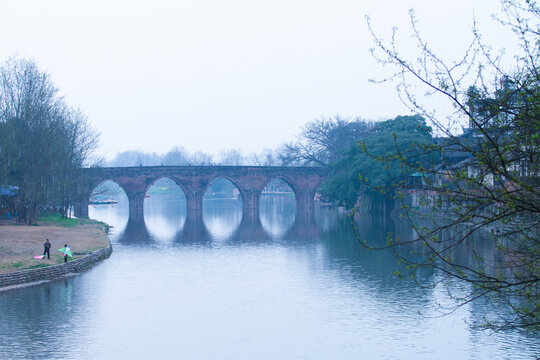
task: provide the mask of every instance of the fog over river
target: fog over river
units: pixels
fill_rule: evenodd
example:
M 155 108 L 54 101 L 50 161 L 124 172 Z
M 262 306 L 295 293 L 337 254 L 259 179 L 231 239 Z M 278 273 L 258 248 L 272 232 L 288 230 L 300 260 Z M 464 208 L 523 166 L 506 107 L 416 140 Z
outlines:
M 439 316 L 438 305 L 452 305 L 446 291 L 451 284 L 438 283 L 441 274 L 426 271 L 421 273 L 422 280 L 435 286 L 421 289 L 414 281 L 395 277 L 394 270 L 402 270 L 390 252 L 363 250 L 352 234 L 351 219 L 331 207 L 316 208 L 313 214 L 296 214 L 294 197 L 286 196 L 262 196 L 260 214 L 242 214 L 241 199 L 204 200 L 202 219 L 187 216 L 184 199 L 169 195 L 154 195 L 146 199 L 144 219 L 129 219 L 126 199 L 115 205 L 90 205 L 90 217 L 112 224 L 110 237 L 114 250 L 111 257 L 83 274 L 41 285 L 0 293 L 0 359 L 13 359 L 341 359 L 530 359 L 540 356 L 540 341 L 530 334 L 517 332 L 491 334 L 471 329 L 469 325 L 482 320 L 486 303 L 468 305 L 447 316 Z M 400 219 L 361 217 L 356 220 L 360 236 L 373 241 L 385 242 L 389 231 L 405 239 L 413 237 L 412 229 Z

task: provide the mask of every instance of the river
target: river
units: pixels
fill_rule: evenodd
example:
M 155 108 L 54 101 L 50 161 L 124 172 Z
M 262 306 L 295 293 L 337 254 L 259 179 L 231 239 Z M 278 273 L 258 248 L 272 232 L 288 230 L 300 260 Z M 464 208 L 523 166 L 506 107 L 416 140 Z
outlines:
M 186 215 L 185 201 L 163 195 L 146 199 L 144 220 L 129 219 L 126 200 L 112 206 L 90 206 L 90 217 L 112 224 L 110 237 L 114 250 L 111 257 L 83 274 L 41 285 L 0 293 L 0 358 L 6 359 L 405 359 L 531 359 L 540 356 L 539 338 L 519 331 L 492 334 L 472 329 L 469 325 L 481 320 L 486 304 L 468 304 L 450 315 L 440 316 L 439 305 L 451 305 L 446 286 L 435 272 L 423 272 L 421 281 L 435 286 L 422 288 L 411 280 L 398 278 L 392 273 L 401 268 L 389 252 L 362 250 L 352 233 L 350 219 L 331 208 L 316 208 L 313 214 L 295 214 L 294 198 L 266 196 L 261 199 L 260 216 L 242 213 L 241 202 L 230 199 L 204 201 L 202 220 Z M 405 239 L 414 235 L 409 226 L 401 220 L 364 217 L 357 219 L 359 234 L 367 239 L 384 242 L 389 231 Z

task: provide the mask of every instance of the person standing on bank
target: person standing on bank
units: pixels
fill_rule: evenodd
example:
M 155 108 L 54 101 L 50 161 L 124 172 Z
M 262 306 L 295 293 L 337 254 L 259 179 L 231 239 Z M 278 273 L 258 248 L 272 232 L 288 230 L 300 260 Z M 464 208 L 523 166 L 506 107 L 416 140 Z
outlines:
M 63 254 L 64 258 L 64 262 L 67 263 L 68 259 L 68 255 L 70 257 L 72 257 L 72 253 L 71 253 L 69 245 L 65 244 L 64 247 L 64 248 L 58 250 L 61 251 Z
M 49 239 L 46 239 L 46 242 L 44 243 L 44 247 L 43 260 L 45 257 L 46 254 L 47 256 L 47 258 L 50 259 L 50 254 L 51 242 L 50 244 Z

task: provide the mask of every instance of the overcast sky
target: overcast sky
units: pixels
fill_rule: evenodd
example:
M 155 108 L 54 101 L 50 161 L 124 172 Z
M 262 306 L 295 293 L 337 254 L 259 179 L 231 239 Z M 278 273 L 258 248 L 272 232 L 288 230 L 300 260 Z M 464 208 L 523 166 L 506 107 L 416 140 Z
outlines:
M 78 1 L 68 0 L 0 0 L 2 17 L 0 24 L 0 61 L 12 55 L 33 58 L 43 70 L 49 72 L 69 104 L 82 110 L 101 135 L 100 153 L 110 160 L 117 152 L 129 150 L 164 153 L 176 146 L 216 154 L 225 149 L 241 149 L 244 153 L 257 152 L 293 140 L 304 124 L 318 117 L 336 115 L 381 120 L 408 113 L 397 97 L 393 85 L 378 85 L 367 82 L 370 78 L 384 76 L 383 69 L 371 57 L 368 51 L 372 44 L 364 16 L 369 15 L 378 33 L 386 37 L 394 25 L 403 32 L 402 44 L 407 45 L 408 9 L 415 8 L 422 30 L 442 51 L 451 54 L 460 50 L 460 44 L 470 38 L 473 10 L 484 28 L 489 29 L 489 16 L 498 10 L 498 0 L 385 0 L 373 1 L 351 0 L 227 0 Z

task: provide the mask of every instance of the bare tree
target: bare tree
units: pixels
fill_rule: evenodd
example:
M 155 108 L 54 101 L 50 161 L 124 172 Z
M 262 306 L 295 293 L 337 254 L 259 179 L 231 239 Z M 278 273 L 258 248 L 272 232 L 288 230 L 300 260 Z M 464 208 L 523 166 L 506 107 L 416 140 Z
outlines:
M 58 193 L 60 198 L 59 204 L 63 216 L 68 218 L 70 205 L 75 201 L 80 200 L 78 190 L 80 184 L 83 180 L 81 172 L 81 168 L 95 166 L 102 161 L 93 156 L 95 151 L 98 147 L 99 135 L 88 123 L 86 116 L 79 110 L 75 110 L 68 108 L 64 116 L 66 123 L 64 127 L 65 135 L 63 146 L 64 151 L 61 155 L 60 160 L 63 166 L 58 171 L 62 176 Z
M 244 165 L 245 161 L 241 151 L 237 149 L 228 149 L 230 150 L 225 150 L 221 151 L 219 155 L 219 159 L 217 163 L 220 165 L 231 166 L 235 166 Z
M 212 165 L 213 163 L 213 156 L 211 155 L 201 151 L 197 151 L 197 152 L 192 153 L 189 158 L 189 165 L 202 165 L 200 166 L 208 165 Z
M 268 149 L 270 148 L 264 148 L 261 152 L 257 153 L 252 153 L 247 156 L 247 163 L 251 165 L 258 166 L 277 166 L 282 165 L 279 156 L 278 150 Z
M 279 150 L 282 163 L 286 165 L 324 166 L 328 166 L 333 162 L 340 158 L 344 151 L 351 143 L 360 139 L 369 133 L 372 128 L 372 124 L 358 118 L 350 120 L 336 116 L 333 118 L 320 118 L 309 123 L 304 126 L 299 136 L 297 142 L 286 144 Z
M 402 56 L 395 39 L 395 29 L 390 42 L 385 42 L 372 31 L 375 44 L 372 54 L 383 64 L 397 70 L 388 80 L 396 81 L 402 100 L 414 111 L 429 120 L 429 124 L 443 137 L 435 145 L 422 148 L 427 153 L 441 153 L 441 161 L 435 166 L 426 168 L 406 163 L 407 154 L 398 151 L 386 160 L 401 158 L 411 173 L 420 174 L 421 183 L 402 189 L 401 197 L 406 215 L 419 236 L 408 243 L 421 245 L 424 256 L 419 260 L 397 251 L 398 256 L 409 264 L 412 276 L 425 267 L 438 269 L 446 277 L 442 280 L 457 279 L 472 285 L 472 291 L 455 293 L 458 306 L 489 297 L 499 310 L 504 307 L 510 310 L 510 315 L 497 318 L 486 317 L 481 326 L 497 330 L 520 328 L 536 330 L 540 328 L 540 137 L 540 76 L 538 64 L 540 53 L 540 10 L 534 0 L 501 0 L 502 14 L 495 18 L 516 36 L 516 43 L 521 45 L 519 53 L 515 53 L 509 70 L 503 68 L 500 55 L 493 55 L 492 49 L 484 44 L 478 26 L 474 26 L 472 40 L 464 54 L 455 61 L 445 61 L 433 51 L 420 34 L 416 17 L 411 10 L 412 37 L 416 40 L 420 54 L 412 59 Z M 434 97 L 446 98 L 454 112 L 443 117 L 430 105 Z M 487 258 L 477 249 L 488 241 L 497 252 Z M 459 259 L 459 253 L 470 253 L 472 261 L 464 262 Z M 395 239 L 389 246 L 397 250 L 405 243 Z M 493 235 L 481 238 L 475 235 L 492 230 Z M 418 203 L 411 202 L 412 196 L 420 196 Z
M 176 146 L 168 152 L 163 156 L 162 165 L 187 165 L 190 161 L 190 155 L 187 150 L 183 147 Z
M 48 74 L 39 70 L 35 62 L 23 59 L 11 58 L 0 68 L 0 119 L 2 156 L 0 161 L 5 172 L 2 177 L 8 182 L 19 186 L 20 213 L 27 223 L 33 224 L 42 207 L 47 206 L 56 209 L 58 199 L 68 197 L 68 192 L 73 191 L 73 182 L 76 177 L 74 172 L 87 160 L 97 141 L 97 134 L 90 130 L 80 112 L 75 112 L 66 106 L 52 82 Z

